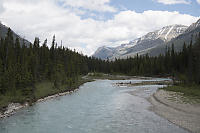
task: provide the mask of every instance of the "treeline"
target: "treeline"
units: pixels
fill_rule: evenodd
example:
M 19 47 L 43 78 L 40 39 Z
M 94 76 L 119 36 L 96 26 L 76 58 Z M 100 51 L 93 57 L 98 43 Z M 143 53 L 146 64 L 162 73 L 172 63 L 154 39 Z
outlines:
M 129 75 L 153 76 L 157 75 L 162 76 L 172 76 L 186 84 L 200 84 L 200 32 L 197 39 L 194 44 L 192 41 L 187 46 L 184 42 L 182 51 L 178 52 L 175 52 L 173 43 L 171 47 L 166 47 L 166 53 L 157 57 L 152 57 L 148 56 L 148 54 L 144 56 L 138 56 L 138 54 L 135 58 L 119 59 L 115 59 L 115 61 L 107 61 L 101 62 L 103 61 L 99 60 L 95 63 L 93 71 L 95 70 L 102 71 L 108 73 L 118 73 Z
M 200 34 L 198 39 L 193 46 L 191 41 L 189 46 L 184 45 L 182 52 L 175 53 L 174 46 L 173 44 L 171 48 L 167 48 L 165 55 L 161 55 L 157 57 L 141 56 L 137 56 L 134 58 L 121 59 L 117 59 L 114 61 L 106 61 L 98 59 L 91 57 L 84 56 L 76 52 L 62 46 L 58 46 L 54 36 L 51 44 L 51 48 L 47 47 L 47 39 L 41 44 L 39 38 L 35 38 L 34 43 L 27 46 L 24 44 L 20 44 L 19 39 L 14 40 L 12 31 L 9 28 L 6 38 L 1 38 L 0 43 L 0 94 L 6 95 L 4 94 L 14 95 L 18 91 L 22 91 L 24 95 L 32 95 L 34 91 L 34 87 L 35 83 L 44 81 L 48 80 L 54 83 L 54 88 L 58 90 L 60 86 L 65 85 L 69 87 L 76 83 L 78 79 L 78 76 L 87 74 L 89 72 L 98 72 L 122 74 L 131 75 L 142 75 L 146 76 L 159 75 L 169 75 L 177 77 L 186 83 L 193 83 L 200 84 Z
M 24 95 L 31 95 L 34 91 L 34 83 L 41 82 L 47 80 L 53 82 L 55 87 L 59 89 L 59 86 L 63 85 L 72 86 L 76 82 L 79 75 L 83 75 L 88 73 L 89 69 L 87 63 L 88 57 L 81 55 L 74 51 L 72 51 L 67 48 L 60 46 L 58 47 L 55 39 L 55 35 L 53 38 L 52 43 L 50 48 L 47 47 L 47 39 L 41 45 L 39 38 L 35 38 L 34 43 L 27 46 L 24 44 L 20 44 L 19 39 L 14 40 L 12 31 L 9 28 L 8 30 L 6 38 L 1 38 L 0 45 L 0 94 L 5 94 L 9 93 L 9 95 L 14 95 L 18 91 L 22 91 Z

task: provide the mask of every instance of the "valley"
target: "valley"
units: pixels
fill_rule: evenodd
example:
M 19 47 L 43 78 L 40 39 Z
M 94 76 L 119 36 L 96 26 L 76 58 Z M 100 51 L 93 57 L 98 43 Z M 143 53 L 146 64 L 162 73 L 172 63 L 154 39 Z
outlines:
M 67 133 L 151 133 L 200 133 L 200 26 L 199 7 L 200 1 L 180 0 L 146 0 L 142 1 L 102 0 L 39 0 L 30 1 L 24 0 L 0 0 L 0 122 L 0 133 Z

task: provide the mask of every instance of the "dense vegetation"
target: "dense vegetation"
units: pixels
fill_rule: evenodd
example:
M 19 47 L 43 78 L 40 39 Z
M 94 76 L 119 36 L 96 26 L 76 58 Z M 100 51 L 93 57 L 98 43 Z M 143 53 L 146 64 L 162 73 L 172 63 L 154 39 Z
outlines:
M 174 43 L 170 48 L 166 48 L 166 52 L 165 55 L 161 55 L 157 57 L 149 57 L 148 55 L 144 56 L 136 56 L 135 58 L 121 59 L 117 59 L 114 61 L 108 63 L 110 69 L 107 69 L 108 72 L 119 72 L 124 74 L 133 75 L 139 75 L 150 76 L 155 75 L 168 76 L 172 76 L 186 84 L 191 83 L 200 84 L 200 33 L 198 39 L 197 39 L 193 45 L 192 40 L 189 45 L 183 44 L 183 50 L 180 52 L 175 52 L 174 47 Z
M 171 75 L 180 79 L 185 83 L 193 83 L 200 84 L 200 36 L 194 45 L 190 44 L 187 48 L 184 43 L 183 51 L 178 53 L 174 52 L 174 45 L 166 50 L 167 51 L 165 55 L 160 55 L 159 57 L 139 56 L 133 58 L 121 59 L 117 59 L 114 61 L 105 61 L 91 57 L 84 56 L 76 52 L 62 46 L 57 46 L 55 35 L 51 43 L 51 48 L 47 47 L 47 39 L 41 45 L 39 38 L 35 38 L 34 43 L 27 46 L 24 44 L 20 44 L 19 39 L 14 40 L 12 31 L 9 28 L 6 38 L 1 38 L 0 45 L 0 101 L 6 96 L 13 97 L 12 101 L 16 100 L 18 96 L 23 97 L 23 101 L 33 101 L 38 98 L 39 98 L 38 93 L 41 92 L 37 86 L 38 83 L 47 82 L 47 86 L 50 85 L 53 93 L 54 92 L 64 91 L 63 87 L 66 88 L 72 88 L 79 80 L 80 75 L 84 75 L 90 72 L 95 72 L 112 73 L 131 75 L 143 75 L 147 76 L 152 75 Z M 49 94 L 47 92 L 41 95 L 44 96 Z
M 197 39 L 194 44 L 191 40 L 190 44 L 183 44 L 183 48 L 181 52 L 175 52 L 173 43 L 171 47 L 166 47 L 166 53 L 157 57 L 151 57 L 147 55 L 143 56 L 138 56 L 138 54 L 135 58 L 119 59 L 115 59 L 115 61 L 104 61 L 98 60 L 97 63 L 94 63 L 94 67 L 96 67 L 92 70 L 102 71 L 106 73 L 119 73 L 129 75 L 135 75 L 152 76 L 156 75 L 165 76 L 172 76 L 186 84 L 200 84 L 200 32 Z
M 51 48 L 47 48 L 47 40 L 40 46 L 39 38 L 35 38 L 34 43 L 27 46 L 24 44 L 20 44 L 19 39 L 13 40 L 12 30 L 8 29 L 7 38 L 1 38 L 0 45 L 0 102 L 5 98 L 2 96 L 11 97 L 11 101 L 26 101 L 24 100 L 33 101 L 36 99 L 38 94 L 34 92 L 38 92 L 36 85 L 41 82 L 48 82 L 47 85 L 53 83 L 52 92 L 57 92 L 61 89 L 63 85 L 67 88 L 71 88 L 77 84 L 80 75 L 88 74 L 87 57 L 81 55 L 76 52 L 63 47 L 62 46 L 58 47 L 55 40 L 55 36 L 54 35 Z M 45 93 L 48 95 L 48 92 Z

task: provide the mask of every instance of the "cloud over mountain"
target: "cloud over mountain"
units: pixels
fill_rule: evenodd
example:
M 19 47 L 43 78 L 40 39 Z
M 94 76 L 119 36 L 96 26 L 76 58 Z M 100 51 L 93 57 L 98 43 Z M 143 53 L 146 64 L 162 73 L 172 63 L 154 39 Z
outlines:
M 137 12 L 132 10 L 119 11 L 114 7 L 109 5 L 110 0 L 105 0 L 97 2 L 93 0 L 87 0 L 86 4 L 83 0 L 64 0 L 0 0 L 0 7 L 2 7 L 0 10 L 0 20 L 5 24 L 9 26 L 22 36 L 24 36 L 31 41 L 33 40 L 35 36 L 40 37 L 42 42 L 47 37 L 50 44 L 53 35 L 55 34 L 59 45 L 61 39 L 64 45 L 71 48 L 75 48 L 85 54 L 91 55 L 99 46 L 106 45 L 114 46 L 123 43 L 128 42 L 149 32 L 158 29 L 167 25 L 178 24 L 189 25 L 197 20 L 199 18 L 189 15 L 180 13 L 176 11 L 171 12 L 169 11 L 155 11 L 149 10 L 141 12 Z M 98 12 L 115 12 L 111 18 L 104 20 L 100 20 L 90 17 L 83 17 L 86 11 L 90 13 L 95 10 Z

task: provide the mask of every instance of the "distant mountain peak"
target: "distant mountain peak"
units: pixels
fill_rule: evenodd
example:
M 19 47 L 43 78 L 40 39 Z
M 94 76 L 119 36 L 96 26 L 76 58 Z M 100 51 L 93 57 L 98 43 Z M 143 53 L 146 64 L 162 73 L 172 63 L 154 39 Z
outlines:
M 103 59 L 106 59 L 113 56 L 114 53 L 114 49 L 110 47 L 102 46 L 98 48 L 93 55 L 95 57 Z
M 150 32 L 143 36 L 139 38 L 133 40 L 126 44 L 121 44 L 120 46 L 111 48 L 112 47 L 101 46 L 103 47 L 98 48 L 96 52 L 92 55 L 95 57 L 103 59 L 110 58 L 110 59 L 119 58 L 125 58 L 128 56 L 132 56 L 136 55 L 137 52 L 143 53 L 148 49 L 150 49 L 158 45 L 160 45 L 166 42 L 170 42 L 169 41 L 183 33 L 188 28 L 187 26 L 175 24 L 176 25 L 172 25 L 166 26 L 160 29 L 153 32 Z
M 153 40 L 160 39 L 166 42 L 166 41 L 170 41 L 172 39 L 176 37 L 182 33 L 187 29 L 187 26 L 175 24 L 175 25 L 166 26 L 159 30 L 157 30 L 153 32 L 151 32 L 141 38 L 149 39 Z

